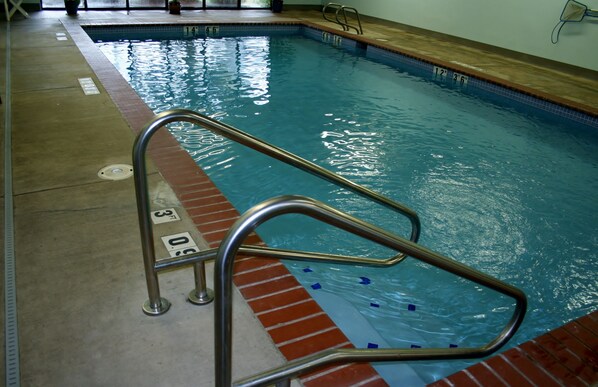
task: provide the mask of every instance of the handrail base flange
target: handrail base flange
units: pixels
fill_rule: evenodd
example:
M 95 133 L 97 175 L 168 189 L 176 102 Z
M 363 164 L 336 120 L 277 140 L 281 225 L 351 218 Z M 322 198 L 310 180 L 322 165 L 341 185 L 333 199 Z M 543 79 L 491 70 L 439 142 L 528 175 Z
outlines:
M 188 295 L 187 300 L 191 303 L 195 305 L 205 305 L 211 303 L 214 299 L 214 291 L 211 289 L 207 288 L 202 294 L 198 294 L 196 290 L 194 288 Z
M 149 299 L 145 301 L 142 308 L 144 313 L 147 315 L 152 316 L 156 316 L 161 315 L 167 312 L 170 308 L 171 304 L 167 299 L 160 297 L 160 303 L 158 307 L 152 307 Z

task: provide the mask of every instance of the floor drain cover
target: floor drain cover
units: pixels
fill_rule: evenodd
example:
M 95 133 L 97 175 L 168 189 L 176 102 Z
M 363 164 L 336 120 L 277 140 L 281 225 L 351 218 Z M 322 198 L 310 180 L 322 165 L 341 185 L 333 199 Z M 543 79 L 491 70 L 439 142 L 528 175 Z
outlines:
M 103 179 L 110 180 L 122 180 L 131 177 L 133 174 L 133 168 L 131 165 L 121 164 L 114 164 L 105 167 L 98 171 L 98 176 Z

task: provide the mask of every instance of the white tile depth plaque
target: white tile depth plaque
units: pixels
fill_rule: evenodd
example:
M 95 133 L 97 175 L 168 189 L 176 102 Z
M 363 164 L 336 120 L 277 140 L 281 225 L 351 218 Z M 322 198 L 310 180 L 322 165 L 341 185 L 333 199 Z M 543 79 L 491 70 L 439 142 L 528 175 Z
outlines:
M 161 237 L 162 240 L 171 257 L 176 257 L 200 251 L 199 249 L 193 240 L 189 232 L 180 233 Z
M 159 224 L 171 222 L 176 221 L 182 220 L 174 208 L 167 208 L 169 209 L 164 209 L 153 211 L 151 213 L 151 219 L 154 224 Z

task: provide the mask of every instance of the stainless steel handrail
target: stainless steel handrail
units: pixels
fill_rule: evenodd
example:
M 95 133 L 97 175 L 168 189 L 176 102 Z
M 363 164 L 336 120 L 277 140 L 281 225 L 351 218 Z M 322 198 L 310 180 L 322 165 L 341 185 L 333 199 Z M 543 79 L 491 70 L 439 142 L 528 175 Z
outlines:
M 152 137 L 163 125 L 152 125 L 156 120 L 152 120 L 136 137 L 133 147 L 132 159 L 134 174 L 134 180 L 138 213 L 138 218 L 144 263 L 144 268 L 148 293 L 148 300 L 143 304 L 142 309 L 145 314 L 152 316 L 160 315 L 167 312 L 171 305 L 168 300 L 160 296 L 158 273 L 156 269 L 156 260 L 154 243 L 153 228 L 151 219 L 150 202 L 148 190 L 146 159 L 146 152 L 148 144 Z M 195 288 L 188 293 L 188 300 L 192 303 L 198 305 L 204 305 L 213 301 L 214 297 L 213 291 L 207 288 L 205 276 L 205 260 L 195 260 L 194 265 Z
M 357 33 L 358 34 L 362 35 L 364 33 L 363 32 L 358 11 L 354 8 L 352 7 L 348 7 L 343 5 L 340 9 L 337 9 L 336 14 L 336 19 L 338 23 L 342 25 L 345 30 L 348 31 L 350 27 L 351 28 L 355 29 Z M 358 28 L 348 23 L 348 20 L 346 14 L 346 10 L 350 10 L 353 11 L 356 17 L 358 24 Z M 344 23 L 339 20 L 338 15 L 340 11 L 342 11 L 344 20 Z
M 215 327 L 216 387 L 231 387 L 232 351 L 232 280 L 234 259 L 242 247 L 243 240 L 260 225 L 275 217 L 291 213 L 303 214 L 397 251 L 513 298 L 516 303 L 514 312 L 509 322 L 498 335 L 484 346 L 475 348 L 425 349 L 335 349 L 293 361 L 284 365 L 237 382 L 234 386 L 261 386 L 282 382 L 286 383 L 291 378 L 331 363 L 341 362 L 360 362 L 414 360 L 433 360 L 484 357 L 501 348 L 514 334 L 522 322 L 527 308 L 527 298 L 522 291 L 497 279 L 356 218 L 339 211 L 315 200 L 301 196 L 283 196 L 268 200 L 253 207 L 237 220 L 224 238 L 218 250 L 215 265 Z M 360 264 L 367 265 L 369 260 L 365 257 Z
M 364 258 L 352 256 L 323 253 L 281 249 L 251 245 L 242 245 L 239 249 L 239 255 L 283 259 L 293 259 L 307 261 L 325 261 L 333 263 L 348 264 L 361 264 L 366 263 L 370 266 L 381 267 L 392 266 L 398 263 L 404 259 L 404 255 L 399 255 L 387 258 L 376 258 L 372 257 Z M 163 259 L 156 261 L 154 267 L 157 272 L 209 260 L 216 258 L 218 247 L 209 249 L 179 257 Z
M 323 18 L 328 21 L 339 24 L 338 23 L 338 21 L 334 19 L 331 19 L 326 16 L 326 12 L 327 8 L 332 7 L 337 8 L 337 11 L 341 6 L 342 8 L 342 4 L 336 3 L 330 2 L 332 3 L 327 3 L 322 9 Z M 345 29 L 344 25 L 343 28 L 344 29 Z
M 337 3 L 327 3 L 322 9 L 323 18 L 328 21 L 341 25 L 344 31 L 347 31 L 351 28 L 355 29 L 358 34 L 363 34 L 363 31 L 360 19 L 359 13 L 356 8 L 347 6 Z M 350 24 L 349 24 L 346 13 L 346 10 L 350 10 L 355 14 L 358 24 L 358 28 Z M 326 12 L 329 7 L 335 8 L 335 19 L 331 19 L 326 16 Z M 342 11 L 344 22 L 339 19 L 339 13 Z
M 155 254 L 153 232 L 151 221 L 145 155 L 148 144 L 152 136 L 161 128 L 169 123 L 181 121 L 197 125 L 271 157 L 337 185 L 386 207 L 408 218 L 411 224 L 411 234 L 409 239 L 415 243 L 419 239 L 421 225 L 419 218 L 413 210 L 405 206 L 289 152 L 239 130 L 233 127 L 191 110 L 175 109 L 158 114 L 147 124 L 138 135 L 133 146 L 133 162 L 135 186 L 145 271 L 149 299 L 145 303 L 143 309 L 146 314 L 157 315 L 164 313 L 168 310 L 170 303 L 160 296 L 158 277 L 158 271 L 163 269 L 165 264 L 171 267 L 192 263 L 198 265 L 204 265 L 204 252 L 180 258 L 167 259 L 157 264 Z M 190 293 L 190 298 L 195 294 L 211 296 L 211 291 L 205 288 L 205 278 L 201 277 L 202 270 L 200 266 L 196 266 L 196 290 Z M 406 257 L 404 253 L 381 261 L 397 263 Z M 277 250 L 260 249 L 255 246 L 255 251 L 264 254 L 273 254 Z M 304 257 L 311 253 L 297 252 Z M 382 266 L 386 264 L 379 262 Z

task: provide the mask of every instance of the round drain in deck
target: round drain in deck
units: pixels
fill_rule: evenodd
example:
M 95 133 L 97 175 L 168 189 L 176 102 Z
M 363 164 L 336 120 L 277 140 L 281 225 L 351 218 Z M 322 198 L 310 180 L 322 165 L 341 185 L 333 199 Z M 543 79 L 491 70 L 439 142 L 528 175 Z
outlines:
M 98 176 L 103 179 L 110 180 L 122 180 L 131 177 L 133 174 L 133 168 L 131 165 L 123 164 L 113 164 L 103 168 L 98 171 Z

